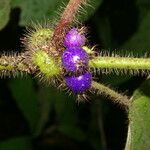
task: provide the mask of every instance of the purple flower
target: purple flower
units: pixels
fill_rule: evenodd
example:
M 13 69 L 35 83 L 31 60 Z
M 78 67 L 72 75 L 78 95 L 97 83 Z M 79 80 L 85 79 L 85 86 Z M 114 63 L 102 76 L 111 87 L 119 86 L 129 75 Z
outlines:
M 72 28 L 66 35 L 64 41 L 64 46 L 69 47 L 82 47 L 85 43 L 85 36 L 80 34 L 77 30 L 77 28 Z
M 85 70 L 87 67 L 89 59 L 88 55 L 85 50 L 79 47 L 69 47 L 71 48 L 67 48 L 64 52 L 62 56 L 62 64 L 65 69 L 66 69 L 66 71 L 70 72 L 74 72 L 74 73 L 78 72 L 82 73 L 80 72 L 85 72 Z
M 82 93 L 86 91 L 91 87 L 92 79 L 92 74 L 90 72 L 86 72 L 85 74 L 77 76 L 69 76 L 65 77 L 65 80 L 66 84 L 71 91 L 77 94 L 80 93 Z

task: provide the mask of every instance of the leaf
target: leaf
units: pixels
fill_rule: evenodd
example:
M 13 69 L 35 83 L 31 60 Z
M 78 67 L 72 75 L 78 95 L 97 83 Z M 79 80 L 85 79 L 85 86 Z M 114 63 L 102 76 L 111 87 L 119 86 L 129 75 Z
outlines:
M 19 138 L 14 138 L 7 140 L 3 142 L 0 142 L 0 150 L 32 150 L 32 148 L 31 139 L 28 137 L 17 137 Z
M 40 115 L 38 120 L 37 127 L 35 132 L 35 136 L 36 136 L 40 135 L 48 120 L 52 119 L 50 117 L 49 119 L 49 114 L 52 108 L 53 101 L 52 98 L 54 97 L 53 94 L 53 93 L 50 87 L 44 87 L 40 88 L 40 89 L 38 93 L 38 99 L 40 103 Z
M 136 4 L 138 7 L 140 11 L 140 13 L 145 14 L 149 11 L 149 9 L 150 1 L 148 0 L 136 0 Z M 142 14 L 141 17 L 143 16 Z
M 55 104 L 54 102 L 57 117 L 59 122 L 58 129 L 60 131 L 71 138 L 75 139 L 76 140 L 81 141 L 85 139 L 85 135 L 83 131 L 77 126 L 77 114 L 75 104 L 75 100 L 73 99 L 71 99 L 63 93 L 56 91 L 55 94 Z
M 33 134 L 34 134 L 37 124 L 39 117 L 39 108 L 36 93 L 34 88 L 33 81 L 32 79 L 28 77 L 29 78 L 20 79 L 16 79 L 11 82 L 10 83 L 10 88 L 15 101 L 20 109 L 27 120 L 29 124 L 31 130 Z
M 129 109 L 129 122 L 128 137 L 126 146 L 126 150 L 149 150 L 150 146 L 150 79 L 147 79 L 141 86 L 141 87 L 136 90 L 133 95 L 132 99 L 133 101 L 131 106 Z
M 150 31 L 150 10 L 148 14 L 147 12 L 147 14 L 140 24 L 137 32 L 123 45 L 123 49 L 126 49 L 133 50 L 133 53 L 137 54 L 138 52 L 138 55 L 143 54 L 147 52 L 150 52 L 150 43 L 149 39 Z
M 65 124 L 61 124 L 59 127 L 59 131 L 60 131 L 69 137 L 74 139 L 78 141 L 81 141 L 85 140 L 85 136 L 84 132 L 80 129 L 79 130 L 78 126 L 72 125 L 68 124 L 70 125 Z
M 12 0 L 12 6 L 13 8 L 18 7 L 20 7 L 22 11 L 21 14 L 21 19 L 20 24 L 23 25 L 27 25 L 32 22 L 31 21 L 31 19 L 34 23 L 36 21 L 40 22 L 44 22 L 45 24 L 45 20 L 52 20 L 56 21 L 61 16 L 58 16 L 62 14 L 60 11 L 60 9 L 62 6 L 65 7 L 69 0 L 41 0 L 43 1 L 35 0 L 24 0 L 26 1 L 20 0 Z M 93 15 L 96 10 L 99 6 L 101 4 L 102 0 L 93 0 L 90 7 L 88 5 L 85 9 L 84 7 L 84 12 L 81 10 L 83 12 L 82 15 L 79 16 L 79 21 L 83 21 L 82 22 L 86 20 Z M 61 9 L 62 12 L 64 10 L 62 9 Z M 50 23 L 53 25 L 53 22 Z
M 108 74 L 107 76 L 102 76 L 102 81 L 106 84 L 110 84 L 113 88 L 113 86 L 116 87 L 128 81 L 131 77 L 132 76 L 124 75 L 115 75 L 114 73 L 110 73 L 112 74 Z
M 136 4 L 139 12 L 139 20 L 138 18 L 139 22 L 139 23 L 143 21 L 144 18 L 145 20 L 145 16 L 149 13 L 150 13 L 150 1 L 148 0 L 136 0 Z
M 102 149 L 100 150 L 106 149 L 105 144 L 106 144 L 105 141 L 106 140 L 105 137 L 104 129 L 103 114 L 104 116 L 103 111 L 104 108 L 106 106 L 102 104 L 102 101 L 100 101 L 97 99 L 98 101 L 91 106 L 91 121 L 89 123 L 89 128 L 87 132 L 88 132 L 88 139 L 90 142 L 94 150 L 98 150 Z
M 113 39 L 111 31 L 112 30 L 110 25 L 110 21 L 108 17 L 106 16 L 100 16 L 100 18 L 101 19 L 97 20 L 97 16 L 94 21 L 95 21 L 95 26 L 97 29 L 98 34 L 99 38 L 100 39 L 101 39 L 103 44 L 105 48 L 109 48 L 113 47 L 113 44 L 112 39 Z
M 142 5 L 140 6 L 145 5 L 145 6 L 149 4 L 150 4 L 150 1 L 148 0 L 136 0 L 137 5 Z
M 0 30 L 1 30 L 5 27 L 9 20 L 10 8 L 10 0 L 0 0 Z
M 45 24 L 45 20 L 55 18 L 57 14 L 56 12 L 63 2 L 59 0 L 41 0 L 43 1 L 35 0 L 24 0 L 26 1 L 20 0 L 12 0 L 12 6 L 13 8 L 18 7 L 20 7 L 22 12 L 21 13 L 21 19 L 20 24 L 23 25 L 27 25 L 32 22 L 31 21 L 35 22 L 36 21 L 40 22 L 44 21 Z

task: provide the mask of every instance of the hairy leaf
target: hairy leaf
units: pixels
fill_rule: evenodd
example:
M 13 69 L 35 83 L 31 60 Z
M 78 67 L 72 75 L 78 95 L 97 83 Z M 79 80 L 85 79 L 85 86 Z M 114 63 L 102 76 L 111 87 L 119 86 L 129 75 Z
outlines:
M 34 133 L 36 128 L 39 117 L 39 108 L 37 98 L 37 96 L 34 87 L 33 82 L 34 81 L 30 78 L 19 79 L 13 80 L 10 84 L 10 88 L 12 92 L 12 94 L 14 98 L 14 101 L 15 99 L 18 106 L 22 112 L 29 124 L 30 128 L 32 132 L 33 133 Z
M 131 106 L 129 109 L 129 122 L 128 137 L 126 146 L 126 150 L 149 150 L 150 146 L 150 108 L 150 78 L 143 83 L 141 87 L 136 90 L 133 95 L 132 100 L 133 101 Z

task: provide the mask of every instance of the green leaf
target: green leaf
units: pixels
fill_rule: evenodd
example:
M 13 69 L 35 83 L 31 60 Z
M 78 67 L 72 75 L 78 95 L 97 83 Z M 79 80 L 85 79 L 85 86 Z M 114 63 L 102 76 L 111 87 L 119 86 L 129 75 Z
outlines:
M 145 5 L 145 6 L 149 4 L 150 4 L 150 1 L 148 0 L 136 0 L 136 2 L 137 4 L 143 6 L 141 5 Z
M 12 0 L 12 6 L 13 8 L 17 7 L 21 8 L 22 12 L 21 13 L 21 19 L 20 24 L 22 25 L 26 25 L 30 23 L 32 22 L 30 21 L 36 22 L 34 21 L 43 22 L 45 23 L 45 20 L 56 20 L 56 17 L 58 20 L 60 16 L 57 14 L 62 14 L 60 11 L 60 9 L 63 5 L 64 8 L 65 6 L 69 1 L 70 0 L 41 0 L 43 1 L 35 0 L 24 0 L 26 1 L 20 0 Z M 79 21 L 83 21 L 82 22 L 86 20 L 94 14 L 94 13 L 100 5 L 102 1 L 103 0 L 94 0 L 89 4 L 92 6 L 87 5 L 87 7 L 84 7 L 82 12 L 80 16 L 79 14 Z M 61 9 L 62 12 L 64 10 L 62 9 Z M 51 23 L 52 25 L 54 24 L 52 23 Z
M 9 21 L 10 7 L 10 0 L 0 0 L 0 30 L 4 28 L 8 22 Z
M 113 43 L 112 40 L 113 42 L 112 38 L 113 39 L 111 31 L 112 30 L 111 27 L 110 21 L 108 17 L 106 16 L 101 16 L 99 20 L 99 22 L 96 18 L 95 20 L 95 24 L 98 32 L 99 38 L 100 40 L 101 38 L 105 48 L 109 48 L 113 47 Z
M 23 78 L 21 78 L 13 80 L 10 84 L 10 88 L 15 101 L 25 117 L 29 124 L 31 131 L 34 133 L 36 129 L 37 124 L 39 117 L 39 108 L 37 98 L 37 96 L 34 88 L 33 81 L 30 77 L 22 79 Z
M 110 84 L 113 88 L 113 86 L 116 87 L 128 81 L 131 77 L 132 76 L 124 75 L 115 75 L 114 73 L 110 73 L 112 74 L 108 74 L 106 77 L 106 75 L 102 76 L 102 81 L 106 84 Z
M 123 49 L 126 49 L 133 50 L 133 53 L 137 54 L 138 52 L 138 55 L 143 54 L 147 52 L 150 52 L 150 43 L 149 39 L 150 31 L 150 11 L 149 11 L 140 24 L 137 32 L 123 45 Z
M 53 103 L 53 93 L 50 87 L 41 87 L 39 91 L 38 92 L 38 99 L 40 103 L 40 114 L 39 119 L 37 125 L 36 131 L 35 132 L 35 136 L 36 136 L 40 135 L 48 120 L 52 119 L 50 117 L 49 119 L 49 114 L 52 109 Z
M 149 0 L 136 0 L 136 4 L 139 10 L 139 21 L 143 20 L 143 19 L 147 13 L 148 13 L 150 9 L 149 10 L 150 2 Z
M 61 5 L 62 3 L 62 1 L 58 0 L 41 0 L 43 1 L 35 0 L 12 0 L 12 7 L 20 7 L 22 12 L 21 13 L 21 19 L 20 24 L 22 25 L 26 25 L 30 23 L 32 22 L 30 21 L 36 22 L 36 21 L 40 22 L 44 21 L 45 24 L 45 19 L 50 19 L 55 18 L 57 13 L 56 12 Z
M 103 145 L 107 144 L 105 142 L 105 139 L 106 141 L 104 133 L 102 133 L 104 129 L 103 114 L 104 116 L 103 111 L 104 108 L 106 106 L 102 104 L 102 101 L 99 101 L 97 98 L 96 100 L 97 102 L 92 105 L 91 108 L 91 121 L 89 123 L 89 128 L 87 132 L 88 132 L 88 139 L 92 146 L 94 150 L 103 150 L 104 148 L 104 150 L 107 148 Z M 102 142 L 103 140 L 103 144 Z
M 57 91 L 55 91 L 55 104 L 54 102 L 57 117 L 59 122 L 58 129 L 60 131 L 71 138 L 75 139 L 76 140 L 81 141 L 85 139 L 85 135 L 83 131 L 77 126 L 77 114 L 75 104 L 75 99 L 72 99 L 67 96 L 63 93 L 61 93 Z
M 60 131 L 69 137 L 74 139 L 78 141 L 82 141 L 85 140 L 85 135 L 84 133 L 81 129 L 80 130 L 78 126 L 72 125 L 68 124 L 70 125 L 64 124 L 63 124 L 59 126 L 59 131 Z
M 150 79 L 148 79 L 142 84 L 140 88 L 135 91 L 132 98 L 133 101 L 131 106 L 129 109 L 129 124 L 128 137 L 126 146 L 126 150 L 149 150 L 150 146 Z
M 17 137 L 19 138 L 14 138 L 7 140 L 3 142 L 0 142 L 0 150 L 32 150 L 31 139 L 28 137 Z

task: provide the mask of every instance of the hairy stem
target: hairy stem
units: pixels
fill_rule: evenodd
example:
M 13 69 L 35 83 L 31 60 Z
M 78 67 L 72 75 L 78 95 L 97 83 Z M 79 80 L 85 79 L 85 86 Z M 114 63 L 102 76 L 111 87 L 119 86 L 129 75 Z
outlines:
M 119 105 L 126 107 L 124 108 L 128 108 L 128 107 L 130 104 L 130 102 L 127 96 L 121 94 L 113 90 L 108 87 L 105 86 L 105 85 L 98 83 L 94 81 L 92 83 L 92 88 L 98 90 L 98 94 L 103 94 L 110 97 L 114 103 L 121 104 Z
M 12 55 L 6 56 L 4 55 L 0 57 L 0 73 L 6 73 L 3 75 L 11 75 L 8 73 L 15 73 L 19 71 L 21 72 L 25 72 L 31 74 L 37 72 L 42 74 L 46 77 L 48 78 L 56 76 L 60 74 L 61 69 L 61 65 L 59 60 L 56 62 L 54 58 L 48 55 L 45 51 L 41 50 L 37 50 L 36 52 L 32 53 L 32 55 L 29 55 L 27 52 L 19 54 L 20 55 Z
M 45 52 L 39 50 L 32 54 L 32 56 L 28 56 L 28 54 L 27 53 L 23 53 L 18 55 L 14 55 L 6 56 L 2 55 L 0 58 L 0 71 L 10 71 L 16 70 L 29 73 L 32 73 L 36 71 L 34 66 L 38 67 L 38 68 L 43 74 L 47 74 L 49 76 L 56 76 L 60 74 L 61 70 L 61 64 L 60 60 L 55 60 Z M 150 73 L 150 58 L 139 58 L 119 57 L 114 57 L 98 56 L 100 57 L 95 57 L 89 61 L 89 67 L 93 68 L 97 68 L 104 69 L 102 68 L 109 69 L 121 69 L 132 71 L 134 72 L 134 70 L 138 72 L 140 70 L 142 70 L 142 73 Z M 93 52 L 90 52 L 86 50 L 89 54 Z
M 30 73 L 32 72 L 32 68 L 31 70 L 29 63 L 27 63 L 25 62 L 26 54 L 27 53 L 21 53 L 23 54 L 16 55 L 12 55 L 6 56 L 4 55 L 0 57 L 0 70 L 2 73 L 5 72 L 11 72 L 15 73 L 15 71 L 26 72 L 26 73 Z
M 84 4 L 86 0 L 70 0 L 63 13 L 62 14 L 60 19 L 55 29 L 53 37 L 53 42 L 56 48 L 60 51 L 62 50 L 63 44 L 62 46 L 63 42 L 63 38 L 66 32 L 70 26 L 72 22 L 73 22 L 78 11 L 82 3 L 83 4 Z
M 90 60 L 89 65 L 90 67 L 99 68 L 112 68 L 125 69 L 142 70 L 150 70 L 150 58 L 138 58 L 122 57 L 95 57 L 94 59 Z

